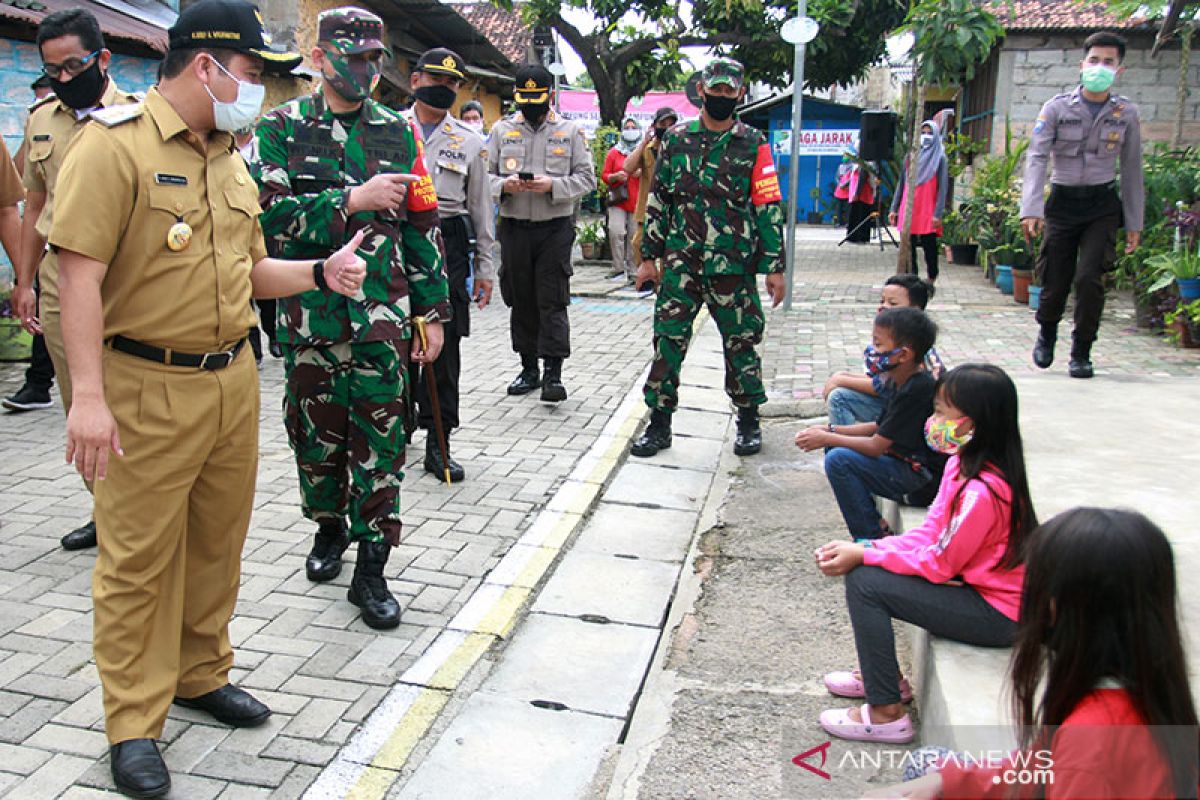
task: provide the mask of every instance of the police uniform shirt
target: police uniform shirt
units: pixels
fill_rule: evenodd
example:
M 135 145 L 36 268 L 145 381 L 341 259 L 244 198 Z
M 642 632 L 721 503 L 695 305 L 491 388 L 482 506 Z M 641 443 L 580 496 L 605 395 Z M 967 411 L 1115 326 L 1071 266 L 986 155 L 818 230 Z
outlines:
M 0 137 L 0 208 L 10 207 L 15 205 L 24 199 L 24 191 L 20 177 L 10 156 L 5 142 Z M 15 254 L 9 254 L 15 258 Z
M 1118 159 L 1120 164 L 1121 188 L 1125 230 L 1142 231 L 1144 216 L 1144 195 L 1140 123 L 1137 106 L 1125 97 L 1112 94 L 1095 116 L 1082 98 L 1082 88 L 1076 87 L 1074 91 L 1057 95 L 1044 105 L 1034 125 L 1026 158 L 1026 167 L 1020 216 L 1042 218 L 1045 214 L 1044 187 L 1048 160 L 1053 156 L 1052 184 L 1066 186 L 1094 186 L 1110 183 L 1116 178 Z
M 49 240 L 54 248 L 74 251 L 108 265 L 102 284 L 105 340 L 117 335 L 188 353 L 215 352 L 243 339 L 256 322 L 251 303 L 251 267 L 267 255 L 258 216 L 257 189 L 228 133 L 214 131 L 206 141 L 198 139 L 156 89 L 152 89 L 142 104 L 109 108 L 93 113 L 96 120 L 79 134 L 62 168 L 58 206 Z M 180 221 L 190 227 L 190 240 L 179 250 L 168 247 L 168 235 Z
M 476 238 L 475 277 L 485 280 L 494 280 L 496 273 L 493 256 L 495 238 L 494 205 L 488 163 L 488 150 L 481 135 L 447 113 L 424 143 L 424 155 L 427 171 L 432 176 L 438 200 L 440 218 L 470 215 Z M 421 128 L 411 108 L 406 114 L 416 132 Z
M 45 205 L 36 224 L 36 231 L 43 239 L 47 238 L 52 226 L 58 175 L 70 144 L 74 138 L 88 123 L 89 118 L 86 114 L 82 118 L 52 94 L 34 104 L 26 125 L 25 139 L 26 153 L 24 169 L 24 186 L 30 193 L 46 193 Z M 104 107 L 138 102 L 140 96 L 120 90 L 111 76 L 97 106 Z
M 519 112 L 498 122 L 493 128 L 488 143 L 488 151 L 491 156 L 490 170 L 498 192 L 505 178 L 524 172 L 552 178 L 552 190 L 546 193 L 528 192 L 501 195 L 500 217 L 539 222 L 573 215 L 575 201 L 596 188 L 596 178 L 590 150 L 580 126 L 550 110 L 540 128 L 534 130 Z

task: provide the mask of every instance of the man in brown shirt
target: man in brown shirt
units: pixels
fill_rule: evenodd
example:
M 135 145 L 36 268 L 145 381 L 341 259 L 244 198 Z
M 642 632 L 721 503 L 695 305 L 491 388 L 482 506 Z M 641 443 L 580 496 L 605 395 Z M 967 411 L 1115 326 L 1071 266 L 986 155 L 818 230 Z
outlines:
M 6 143 L 0 137 L 0 243 L 8 255 L 10 262 L 15 264 L 18 259 L 20 220 L 18 204 L 24 197 L 24 189 L 8 151 Z
M 63 166 L 50 241 L 60 261 L 65 344 L 75 392 L 67 424 L 67 457 L 94 485 L 99 547 L 93 581 L 95 659 L 101 680 L 113 779 L 123 793 L 152 798 L 169 792 L 170 778 L 156 746 L 171 703 L 201 710 L 232 727 L 258 726 L 271 714 L 266 706 L 228 681 L 233 658 L 228 628 L 238 593 L 241 551 L 250 520 L 257 468 L 259 393 L 256 367 L 244 344 L 255 321 L 250 296 L 277 297 L 319 288 L 349 296 L 361 288 L 365 262 L 355 254 L 361 235 L 325 260 L 285 261 L 266 257 L 256 187 L 234 146 L 231 132 L 250 123 L 260 112 L 264 71 L 291 69 L 300 59 L 267 50 L 257 9 L 242 0 L 203 0 L 185 9 L 171 31 L 160 83 L 141 104 L 103 108 L 76 138 Z

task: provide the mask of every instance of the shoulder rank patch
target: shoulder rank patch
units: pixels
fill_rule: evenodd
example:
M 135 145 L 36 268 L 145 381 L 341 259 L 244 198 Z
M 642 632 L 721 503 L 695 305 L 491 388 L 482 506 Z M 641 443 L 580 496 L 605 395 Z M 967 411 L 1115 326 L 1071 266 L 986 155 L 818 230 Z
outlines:
M 144 109 L 141 103 L 115 105 L 98 109 L 91 112 L 89 116 L 107 127 L 113 127 L 137 118 L 142 114 Z
M 52 93 L 51 93 L 35 101 L 28 106 L 28 111 L 32 112 L 34 110 L 56 99 L 56 96 Z
M 1046 125 L 1046 120 L 1040 116 L 1033 127 L 1033 133 L 1036 134 L 1041 133 L 1045 129 Z

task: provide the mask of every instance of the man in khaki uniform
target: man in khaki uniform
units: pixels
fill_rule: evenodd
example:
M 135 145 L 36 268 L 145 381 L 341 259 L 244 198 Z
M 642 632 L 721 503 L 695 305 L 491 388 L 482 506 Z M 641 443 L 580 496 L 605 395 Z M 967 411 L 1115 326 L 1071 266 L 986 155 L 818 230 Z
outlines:
M 6 143 L 0 137 L 0 243 L 8 255 L 10 262 L 15 264 L 18 259 L 20 220 L 18 205 L 25 195 L 20 178 L 9 155 Z
M 634 253 L 639 255 L 646 215 L 646 210 L 655 172 L 657 159 L 663 137 L 668 130 L 678 123 L 678 114 L 671 107 L 662 107 L 656 111 L 652 126 L 648 129 L 645 137 L 635 150 L 627 157 L 623 168 L 629 177 L 641 177 L 635 215 L 635 223 L 636 229 L 631 246 Z
M 34 105 L 26 125 L 24 183 L 28 193 L 21 236 L 21 257 L 17 269 L 17 287 L 14 291 L 14 309 L 30 331 L 43 334 L 57 378 L 64 407 L 69 412 L 72 396 L 60 321 L 57 258 L 44 247 L 53 221 L 58 176 L 71 142 L 88 122 L 90 111 L 136 102 L 138 96 L 122 91 L 107 73 L 112 53 L 106 49 L 98 21 L 86 9 L 74 8 L 49 14 L 39 26 L 37 40 L 45 71 L 55 92 Z M 63 549 L 74 550 L 96 546 L 96 526 L 92 520 L 62 537 Z M 39 282 L 39 294 L 35 300 L 34 280 Z
M 421 55 L 411 77 L 416 102 L 406 116 L 419 128 L 424 142 L 424 160 L 437 192 L 440 225 L 445 251 L 445 269 L 450 289 L 451 318 L 444 326 L 444 347 L 432 367 L 447 444 L 445 463 L 436 440 L 432 402 L 426 382 L 430 369 L 423 368 L 416 392 L 419 409 L 418 423 L 426 432 L 425 470 L 440 477 L 447 469 L 452 483 L 465 479 L 465 469 L 450 455 L 450 432 L 459 426 L 459 383 L 461 368 L 460 340 L 469 335 L 470 303 L 474 300 L 482 310 L 490 302 L 495 274 L 493 255 L 495 237 L 494 210 L 488 166 L 488 153 L 481 135 L 449 113 L 466 78 L 466 65 L 454 51 L 438 47 Z
M 233 659 L 228 628 L 237 597 L 241 552 L 251 513 L 257 466 L 259 399 L 257 372 L 245 340 L 255 322 L 250 296 L 275 297 L 319 288 L 349 296 L 359 290 L 364 272 L 356 238 L 325 260 L 292 262 L 266 257 L 256 186 L 235 149 L 231 131 L 251 123 L 261 111 L 263 72 L 290 69 L 300 58 L 268 51 L 256 8 L 240 0 L 204 0 L 184 10 L 171 30 L 160 83 L 141 104 L 102 109 L 77 137 L 65 161 L 49 240 L 60 261 L 64 338 L 75 391 L 67 425 L 67 456 L 94 485 L 99 548 L 93 580 L 95 659 L 101 680 L 113 778 L 120 790 L 138 797 L 161 796 L 171 783 L 154 740 L 160 736 L 171 703 L 202 710 L 229 726 L 247 727 L 264 723 L 271 710 L 228 681 Z
M 524 395 L 541 386 L 541 400 L 552 403 L 567 399 L 561 373 L 563 360 L 571 354 L 568 310 L 570 300 L 571 252 L 575 237 L 574 218 L 576 201 L 596 188 L 596 177 L 591 155 L 581 127 L 551 110 L 553 76 L 542 66 L 533 64 L 522 67 L 516 72 L 514 98 L 521 111 L 496 123 L 487 142 L 493 191 L 501 196 L 498 232 L 501 248 L 500 286 L 503 301 L 511 307 L 510 326 L 513 350 L 521 356 L 522 370 L 506 391 L 511 395 Z M 539 376 L 538 357 L 544 361 L 544 372 Z

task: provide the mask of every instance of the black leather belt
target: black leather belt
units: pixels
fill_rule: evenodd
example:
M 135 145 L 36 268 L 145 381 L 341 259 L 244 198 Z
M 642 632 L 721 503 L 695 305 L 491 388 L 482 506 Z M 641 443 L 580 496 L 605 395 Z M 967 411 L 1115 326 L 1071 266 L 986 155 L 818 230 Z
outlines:
M 571 219 L 570 215 L 547 220 L 537 221 L 513 218 L 509 217 L 501 217 L 502 223 L 506 225 L 523 228 L 544 228 L 561 225 Z
M 1089 199 L 1109 193 L 1116 189 L 1116 182 L 1108 182 L 1110 183 L 1091 185 L 1070 185 L 1052 184 L 1052 190 L 1062 194 L 1062 196 L 1072 199 Z
M 190 354 L 161 348 L 122 336 L 118 334 L 107 341 L 108 346 L 115 350 L 151 361 L 168 365 L 205 369 L 210 371 L 222 369 L 230 365 L 235 359 L 247 340 L 243 338 L 228 350 L 201 354 Z

